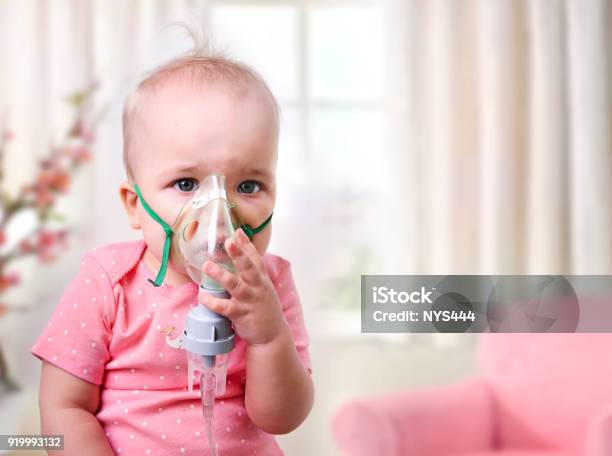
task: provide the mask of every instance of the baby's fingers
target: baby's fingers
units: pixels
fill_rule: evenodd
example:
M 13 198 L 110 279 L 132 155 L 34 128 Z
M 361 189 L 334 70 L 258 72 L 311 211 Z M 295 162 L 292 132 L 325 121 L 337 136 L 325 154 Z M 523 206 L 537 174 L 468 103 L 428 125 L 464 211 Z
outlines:
M 231 320 L 235 319 L 238 315 L 237 304 L 230 299 L 220 298 L 211 295 L 202 290 L 198 294 L 198 301 L 203 305 L 212 311 L 228 318 Z
M 238 275 L 233 273 L 222 267 L 210 261 L 206 261 L 203 266 L 203 272 L 219 284 L 233 296 L 237 294 L 240 281 Z
M 226 249 L 241 277 L 244 281 L 252 285 L 258 285 L 260 277 L 260 272 L 252 261 L 249 256 L 247 256 L 235 238 L 231 238 L 226 241 Z
M 235 236 L 242 252 L 246 255 L 257 269 L 262 272 L 266 272 L 266 269 L 262 258 L 255 246 L 241 228 L 236 231 Z

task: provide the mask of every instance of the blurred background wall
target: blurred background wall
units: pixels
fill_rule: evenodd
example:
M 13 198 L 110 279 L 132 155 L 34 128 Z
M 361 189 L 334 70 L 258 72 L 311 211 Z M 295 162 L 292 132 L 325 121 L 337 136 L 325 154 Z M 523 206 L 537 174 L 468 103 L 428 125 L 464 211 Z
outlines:
M 292 261 L 311 336 L 317 399 L 313 412 L 301 429 L 279 439 L 289 455 L 334 454 L 328 419 L 339 402 L 349 396 L 450 381 L 474 372 L 472 335 L 363 335 L 359 326 L 359 274 L 373 273 L 468 274 L 610 274 L 612 270 L 612 2 L 604 0 L 110 0 L 0 0 L 0 123 L 5 129 L 1 189 L 12 195 L 38 175 L 38 162 L 63 140 L 74 110 L 65 97 L 96 82 L 93 111 L 100 114 L 91 151 L 93 159 L 79 169 L 58 206 L 71 230 L 69 248 L 48 265 L 27 257 L 11 266 L 20 282 L 1 294 L 0 339 L 10 374 L 21 385 L 21 392 L 0 397 L 0 432 L 38 432 L 36 393 L 40 364 L 28 352 L 86 249 L 108 242 L 137 238 L 124 215 L 116 190 L 122 179 L 120 115 L 124 96 L 144 72 L 191 46 L 188 38 L 173 22 L 180 21 L 203 26 L 215 47 L 259 70 L 268 81 L 282 108 L 282 127 L 272 251 Z M 2 253 L 18 244 L 31 220 L 23 216 L 4 227 Z

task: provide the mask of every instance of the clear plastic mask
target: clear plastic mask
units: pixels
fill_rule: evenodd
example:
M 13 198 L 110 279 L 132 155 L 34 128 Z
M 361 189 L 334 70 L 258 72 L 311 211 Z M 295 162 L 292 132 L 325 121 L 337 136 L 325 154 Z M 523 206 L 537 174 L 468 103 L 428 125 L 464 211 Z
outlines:
M 250 239 L 269 224 L 272 218 L 272 213 L 261 224 L 254 228 L 248 224 L 242 222 L 236 210 L 235 204 L 229 202 L 225 185 L 225 177 L 221 174 L 213 174 L 204 179 L 193 197 L 184 203 L 182 207 L 177 210 L 177 214 L 173 222 L 169 224 L 160 217 L 149 205 L 144 198 L 137 184 L 134 184 L 134 189 L 145 210 L 164 230 L 165 234 L 161 264 L 155 280 L 148 279 L 155 286 L 161 286 L 165 277 L 169 261 L 171 246 L 179 249 L 187 261 L 187 271 L 192 279 L 196 282 L 202 284 L 204 280 L 209 280 L 203 285 L 209 285 L 213 290 L 219 285 L 202 276 L 200 267 L 208 258 L 231 270 L 231 262 L 228 263 L 227 255 L 222 248 L 222 239 L 231 236 L 236 228 L 241 228 Z M 205 242 L 207 246 L 203 251 L 201 247 Z M 213 239 L 217 239 L 216 243 L 208 242 Z
M 223 291 L 222 287 L 215 281 L 202 272 L 202 266 L 208 259 L 230 271 L 235 271 L 232 261 L 225 249 L 225 241 L 234 235 L 234 223 L 231 216 L 231 206 L 228 200 L 225 185 L 225 177 L 221 175 L 212 175 L 203 180 L 188 206 L 180 218 L 179 227 L 177 231 L 177 244 L 184 261 L 186 270 L 192 280 L 208 290 Z

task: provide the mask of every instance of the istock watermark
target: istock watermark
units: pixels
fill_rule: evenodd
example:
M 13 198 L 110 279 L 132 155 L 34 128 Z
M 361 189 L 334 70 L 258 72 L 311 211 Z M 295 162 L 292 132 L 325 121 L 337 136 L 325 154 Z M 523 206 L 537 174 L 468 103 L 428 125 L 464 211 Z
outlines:
M 414 303 L 427 303 L 432 304 L 431 297 L 436 288 L 426 291 L 425 287 L 421 287 L 420 291 L 415 291 L 411 292 L 403 291 L 399 292 L 392 288 L 384 287 L 373 287 L 372 292 L 372 302 L 378 304 L 384 304 L 388 302 L 405 304 L 409 302 Z
M 584 332 L 612 332 L 612 275 L 498 275 L 362 275 L 361 280 L 361 298 L 362 332 L 528 332 L 535 333 Z

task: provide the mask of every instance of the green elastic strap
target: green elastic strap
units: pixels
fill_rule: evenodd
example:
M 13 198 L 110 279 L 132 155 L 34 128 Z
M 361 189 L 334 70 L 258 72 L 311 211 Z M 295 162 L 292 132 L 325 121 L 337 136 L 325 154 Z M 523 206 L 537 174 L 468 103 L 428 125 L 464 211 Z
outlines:
M 272 218 L 273 212 L 264 222 L 257 227 L 255 228 L 251 228 L 251 226 L 247 224 L 244 224 L 240 226 L 249 239 L 252 239 L 252 237 L 266 227 L 271 220 Z
M 166 236 L 164 241 L 162 261 L 157 275 L 154 281 L 150 279 L 146 279 L 156 287 L 161 286 L 167 270 L 168 261 L 171 242 L 171 238 L 173 234 L 172 228 L 158 216 L 146 202 L 143 197 L 137 184 L 134 184 L 134 189 L 147 213 L 158 223 L 162 226 Z

